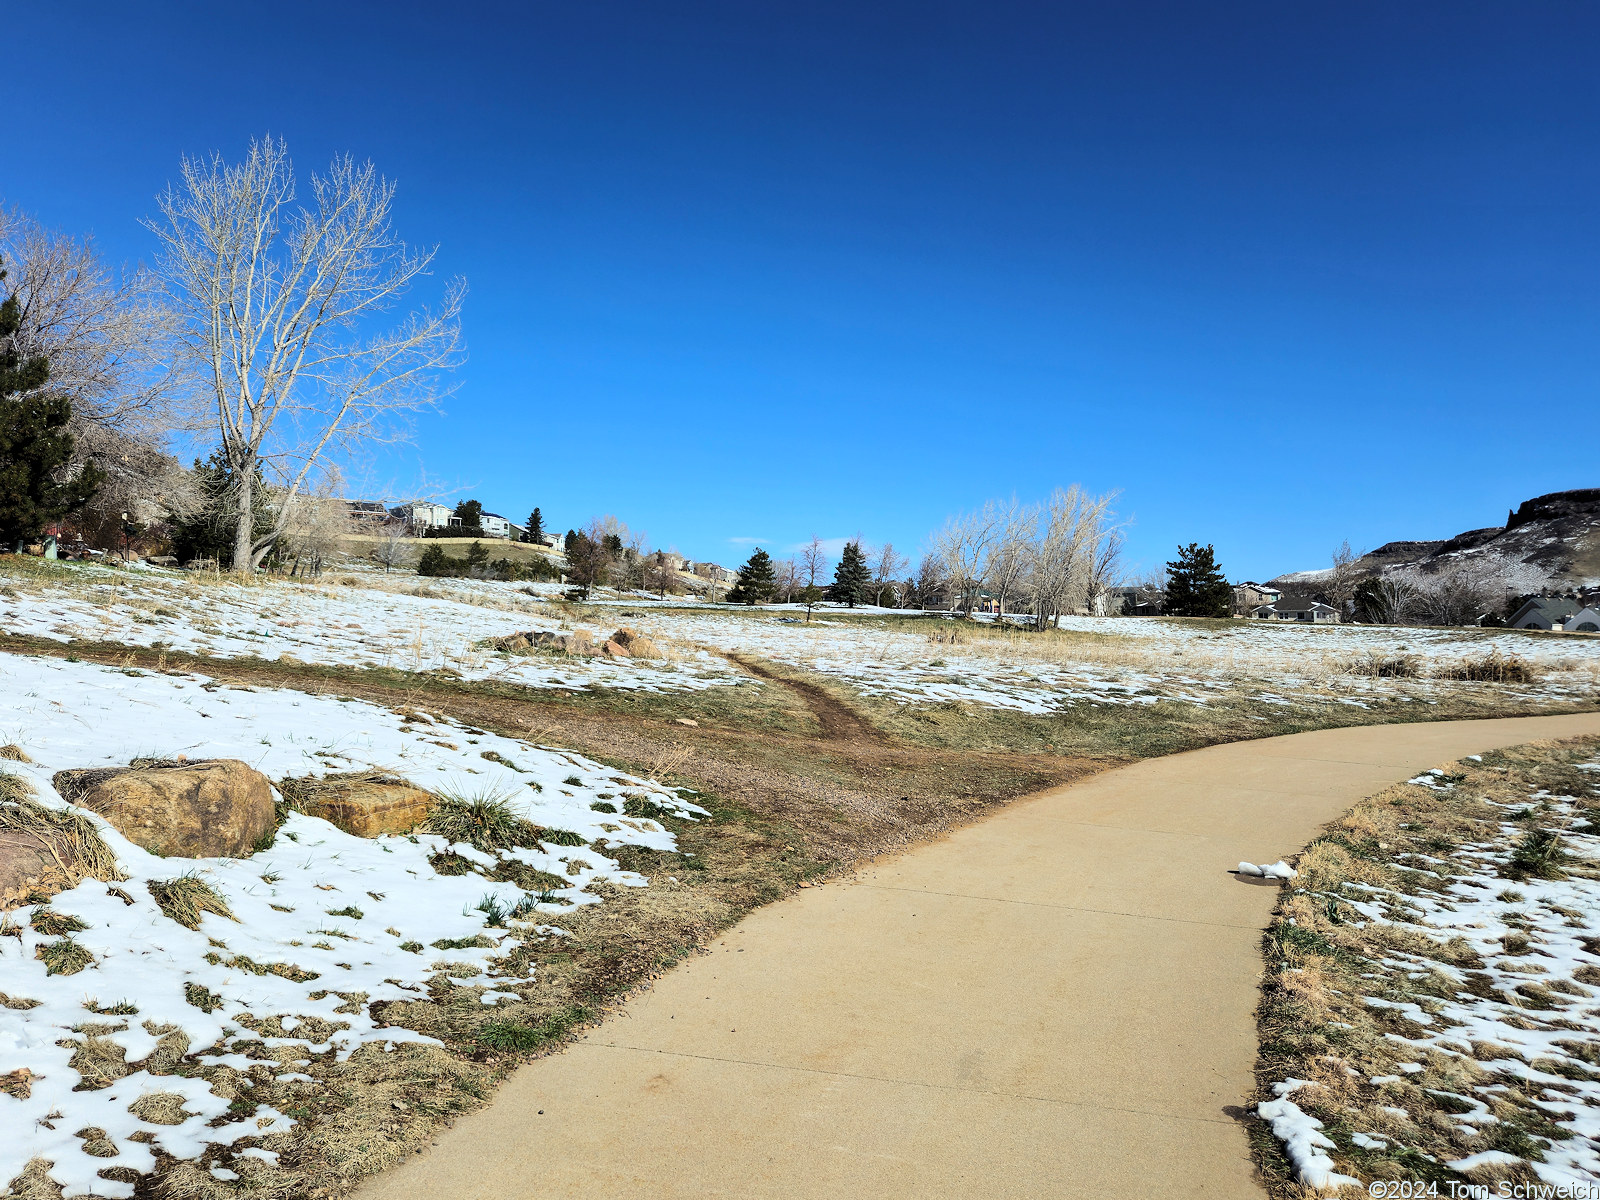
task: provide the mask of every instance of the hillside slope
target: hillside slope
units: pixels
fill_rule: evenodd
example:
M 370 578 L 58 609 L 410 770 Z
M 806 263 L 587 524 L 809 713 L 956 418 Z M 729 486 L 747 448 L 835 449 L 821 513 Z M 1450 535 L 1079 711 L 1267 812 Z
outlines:
M 1393 541 L 1363 555 L 1355 566 L 1362 575 L 1378 575 L 1396 571 L 1418 571 L 1431 574 L 1459 565 L 1473 566 L 1517 593 L 1600 585 L 1600 487 L 1552 493 L 1532 498 L 1510 512 L 1505 525 L 1467 531 L 1443 541 Z M 1313 585 L 1327 576 L 1327 569 L 1284 573 L 1271 582 L 1281 587 Z

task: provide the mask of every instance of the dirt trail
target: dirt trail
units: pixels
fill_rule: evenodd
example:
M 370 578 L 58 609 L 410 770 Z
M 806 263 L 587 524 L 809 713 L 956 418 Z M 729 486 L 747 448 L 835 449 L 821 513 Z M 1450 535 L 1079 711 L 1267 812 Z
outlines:
M 824 739 L 837 742 L 883 745 L 889 741 L 885 734 L 856 712 L 815 683 L 781 674 L 759 660 L 734 652 L 725 655 L 730 661 L 757 678 L 777 684 L 794 692 L 808 707 L 819 723 Z
M 1538 738 L 1600 733 L 1600 714 L 1335 729 L 1228 745 L 1133 764 L 1012 804 L 984 821 L 865 870 L 852 882 L 811 890 L 751 913 L 705 955 L 687 961 L 574 1046 L 521 1069 L 490 1106 L 444 1135 L 435 1150 L 366 1185 L 367 1200 L 513 1197 L 959 1197 L 1260 1196 L 1237 1107 L 1252 1092 L 1260 940 L 1276 890 L 1242 885 L 1226 872 L 1240 860 L 1271 861 L 1298 848 L 1357 799 L 1439 762 Z

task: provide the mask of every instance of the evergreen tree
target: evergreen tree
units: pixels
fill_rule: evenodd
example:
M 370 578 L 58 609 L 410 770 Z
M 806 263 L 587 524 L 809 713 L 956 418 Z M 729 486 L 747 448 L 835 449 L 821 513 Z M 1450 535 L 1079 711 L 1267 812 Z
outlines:
M 750 605 L 769 602 L 773 597 L 776 589 L 775 571 L 771 558 L 763 549 L 757 548 L 739 571 L 737 580 L 726 596 L 730 603 L 743 603 Z
M 858 542 L 847 542 L 836 567 L 834 582 L 827 590 L 827 598 L 831 601 L 854 607 L 863 601 L 870 590 L 871 572 Z
M 1166 612 L 1170 615 L 1225 618 L 1231 616 L 1233 592 L 1215 561 L 1213 546 L 1192 543 L 1179 547 L 1178 558 L 1167 563 L 1168 575 L 1165 602 Z
M 66 429 L 71 411 L 67 396 L 40 392 L 49 378 L 49 363 L 43 356 L 24 359 L 10 340 L 21 325 L 21 307 L 14 294 L 0 304 L 0 546 L 9 547 L 41 536 L 48 525 L 81 508 L 92 497 L 105 476 L 91 461 L 71 479 L 59 479 L 60 469 L 70 462 L 74 443 Z
M 233 497 L 233 473 L 220 451 L 214 451 L 206 462 L 195 459 L 191 475 L 201 501 L 193 510 L 171 518 L 171 529 L 174 553 L 182 562 L 194 559 L 213 559 L 223 566 L 232 565 L 239 507 Z M 264 498 L 254 506 L 252 543 L 272 532 L 277 512 Z M 253 495 L 264 497 L 269 493 L 259 464 L 255 473 Z
M 483 536 L 481 521 L 483 512 L 482 503 L 476 500 L 465 500 L 457 503 L 454 515 L 460 522 L 458 536 Z
M 433 544 L 424 550 L 417 567 L 417 574 L 426 577 L 444 577 L 453 574 L 452 564 L 453 560 L 445 554 L 442 548 Z
M 479 541 L 474 541 L 467 550 L 465 561 L 469 569 L 476 567 L 485 567 L 489 561 L 489 553 Z
M 529 543 L 537 545 L 542 543 L 544 532 L 542 516 L 540 509 L 535 507 L 529 517 L 526 526 L 526 539 Z

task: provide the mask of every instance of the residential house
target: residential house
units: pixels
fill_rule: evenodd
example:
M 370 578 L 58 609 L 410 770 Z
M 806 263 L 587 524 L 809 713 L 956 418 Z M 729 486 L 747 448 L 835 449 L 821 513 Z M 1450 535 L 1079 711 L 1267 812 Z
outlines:
M 1334 624 L 1340 622 L 1340 613 L 1335 607 L 1308 597 L 1298 596 L 1284 596 L 1274 602 L 1257 606 L 1251 610 L 1251 617 L 1258 619 Z
M 1596 633 L 1600 631 L 1600 607 L 1590 606 L 1581 609 L 1570 617 L 1563 623 L 1562 628 L 1568 632 Z
M 446 506 L 424 501 L 417 501 L 399 507 L 392 512 L 408 524 L 413 534 L 421 535 L 425 530 L 448 528 L 454 510 Z
M 1282 598 L 1283 593 L 1278 589 L 1250 581 L 1233 585 L 1234 603 L 1234 613 L 1241 615 L 1252 613 L 1256 608 L 1274 604 Z
M 1138 586 L 1121 586 L 1108 589 L 1105 599 L 1105 611 L 1110 614 L 1128 616 L 1160 616 L 1164 610 L 1164 598 L 1160 592 Z
M 1579 612 L 1583 606 L 1575 600 L 1557 597 L 1534 597 L 1523 604 L 1506 622 L 1509 628 L 1550 630 L 1563 627 L 1565 622 Z
M 730 584 L 737 579 L 737 573 L 712 562 L 699 562 L 692 564 L 692 573 L 701 578 L 717 583 L 726 583 Z

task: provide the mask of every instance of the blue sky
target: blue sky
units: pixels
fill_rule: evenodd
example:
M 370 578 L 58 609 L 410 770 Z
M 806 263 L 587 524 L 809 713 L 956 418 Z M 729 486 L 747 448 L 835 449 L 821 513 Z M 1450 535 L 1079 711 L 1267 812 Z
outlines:
M 418 424 L 416 445 L 364 469 L 383 491 L 404 490 L 423 474 L 518 519 L 536 504 L 561 528 L 610 512 L 687 554 L 735 563 L 752 537 L 779 551 L 816 533 L 917 546 L 950 511 L 1011 493 L 1034 500 L 1060 484 L 1119 490 L 1134 561 L 1157 563 L 1180 541 L 1211 541 L 1235 578 L 1321 565 L 1343 537 L 1359 547 L 1493 524 L 1528 495 L 1600 483 L 1600 69 L 1600 9 L 1582 3 L 866 4 L 300 4 L 27 4 L 8 14 L 7 120 L 0 151 L 0 197 L 131 260 L 154 251 L 139 223 L 186 153 L 241 153 L 251 135 L 282 134 L 303 172 L 349 150 L 399 180 L 399 232 L 441 246 L 441 271 L 468 278 L 468 360 L 445 411 Z

